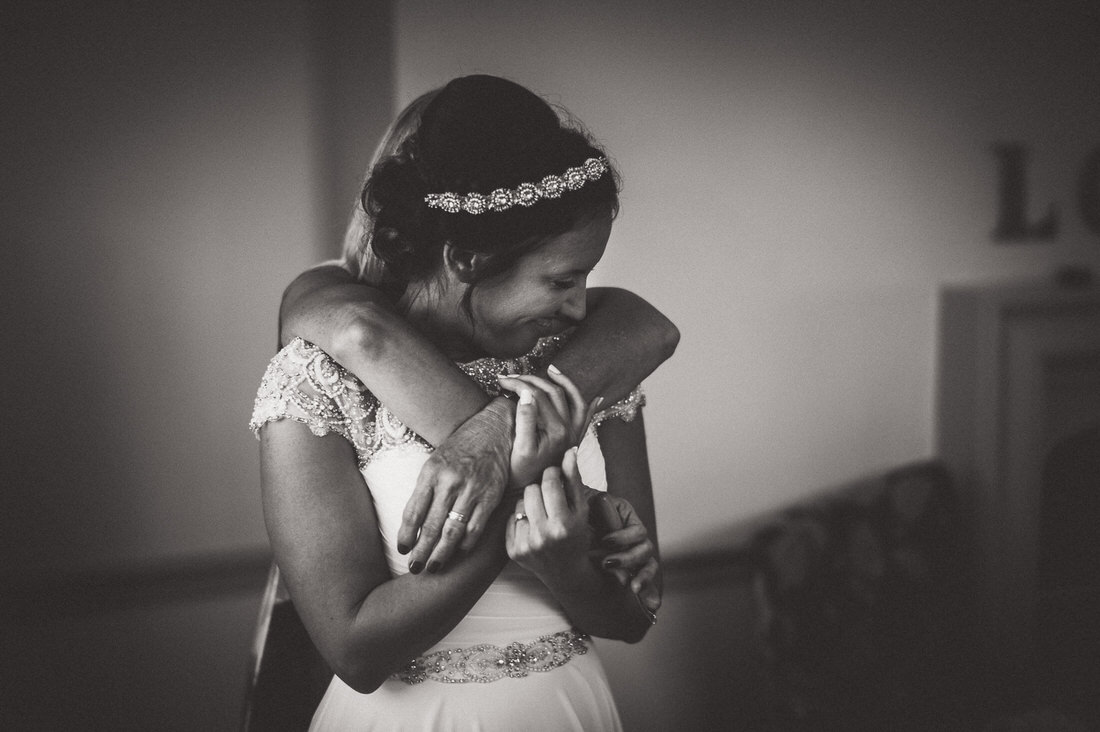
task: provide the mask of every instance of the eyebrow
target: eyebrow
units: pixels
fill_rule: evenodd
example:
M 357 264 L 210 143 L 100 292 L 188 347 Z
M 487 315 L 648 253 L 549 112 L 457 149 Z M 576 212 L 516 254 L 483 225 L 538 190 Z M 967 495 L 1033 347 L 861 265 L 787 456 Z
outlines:
M 563 272 L 558 273 L 554 273 L 554 276 L 567 276 L 584 275 L 588 274 L 594 270 L 595 266 L 586 269 L 584 268 L 577 268 Z

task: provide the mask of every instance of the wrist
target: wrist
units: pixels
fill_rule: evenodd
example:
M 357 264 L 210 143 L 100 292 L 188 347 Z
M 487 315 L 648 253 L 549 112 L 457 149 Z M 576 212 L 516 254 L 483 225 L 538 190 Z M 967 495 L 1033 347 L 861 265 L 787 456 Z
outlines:
M 515 402 L 503 396 L 499 396 L 492 399 L 483 409 L 481 413 L 488 424 L 503 434 L 510 449 L 512 437 L 515 427 Z

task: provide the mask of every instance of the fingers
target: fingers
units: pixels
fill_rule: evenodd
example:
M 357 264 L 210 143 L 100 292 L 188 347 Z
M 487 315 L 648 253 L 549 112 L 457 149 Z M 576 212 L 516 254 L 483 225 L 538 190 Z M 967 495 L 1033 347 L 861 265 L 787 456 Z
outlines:
M 567 522 L 570 511 L 570 503 L 565 486 L 563 485 L 562 472 L 559 468 L 550 467 L 545 470 L 539 487 L 544 509 L 548 518 L 555 519 L 563 523 Z
M 655 555 L 653 544 L 647 538 L 640 543 L 635 544 L 626 550 L 609 554 L 604 559 L 604 566 L 610 568 L 621 568 L 625 569 L 633 574 L 641 570 Z
M 426 567 L 429 572 L 434 573 L 440 571 L 451 558 L 466 537 L 468 523 L 473 513 L 473 509 L 464 503 L 456 501 L 454 505 L 448 512 L 445 518 L 441 535 L 430 555 Z
M 525 555 L 528 544 L 529 524 L 527 519 L 518 520 L 513 517 L 526 513 L 524 499 L 519 499 L 516 504 L 513 516 L 507 521 L 505 542 L 507 554 L 514 561 Z
M 657 583 L 658 565 L 657 561 L 653 558 L 643 569 L 637 573 L 631 583 L 631 589 L 650 613 L 654 613 L 660 608 L 662 599 L 660 590 Z
M 559 414 L 565 419 L 571 415 L 572 409 L 563 387 L 548 380 L 533 374 L 527 374 L 516 377 L 545 393 Z M 561 376 L 559 377 L 568 381 L 567 377 Z M 576 392 L 576 386 L 572 387 Z M 583 397 L 581 402 L 583 406 Z
M 545 523 L 547 516 L 546 509 L 543 500 L 543 495 L 542 486 L 538 483 L 532 483 L 526 487 L 524 493 L 523 506 L 518 510 L 526 514 L 531 525 L 541 526 Z M 556 469 L 548 468 L 546 472 Z
M 465 533 L 465 524 L 453 520 L 448 523 L 447 514 L 451 511 L 462 480 L 456 472 L 448 468 L 443 468 L 437 473 L 431 505 L 422 523 L 420 533 L 410 554 L 409 571 L 414 574 L 419 573 L 428 563 L 438 542 L 447 533 L 447 552 L 453 551 L 451 546 L 461 540 Z M 432 568 L 436 572 L 439 568 L 438 564 Z M 440 557 L 435 557 L 437 563 Z
M 581 477 L 577 463 L 578 451 L 577 446 L 566 451 L 562 464 L 562 468 L 568 500 L 577 512 L 583 512 L 587 521 L 587 503 L 584 496 L 585 486 Z
M 647 539 L 648 533 L 643 525 L 639 524 L 630 525 L 607 533 L 599 537 L 600 545 L 610 552 L 618 552 L 632 547 Z
M 461 544 L 462 551 L 470 551 L 475 547 L 483 532 L 487 522 L 487 518 L 495 507 L 490 507 L 483 503 L 477 503 L 474 508 L 467 523 L 465 537 Z
M 570 415 L 570 408 L 560 388 L 546 380 L 532 375 L 508 375 L 498 377 L 498 381 L 503 388 L 521 394 L 525 390 L 530 391 L 539 404 L 544 423 L 555 420 L 567 425 Z
M 537 436 L 538 408 L 532 392 L 527 389 L 519 389 L 519 401 L 516 409 L 515 424 L 515 437 L 513 443 L 513 449 L 521 454 L 534 454 L 537 450 L 538 441 Z
M 416 486 L 406 505 L 403 513 L 402 522 L 397 538 L 397 547 L 400 554 L 407 554 L 416 543 L 423 522 L 432 504 L 434 496 L 434 485 L 439 467 L 436 460 L 430 457 L 419 473 Z
M 607 493 L 589 490 L 586 495 L 589 511 L 589 522 L 593 529 L 596 538 L 601 539 L 623 526 L 621 516 L 610 501 Z
M 563 389 L 570 404 L 570 421 L 577 444 L 583 438 L 594 411 L 595 399 L 592 404 L 586 404 L 583 396 L 574 383 L 552 364 L 547 369 L 548 377 Z

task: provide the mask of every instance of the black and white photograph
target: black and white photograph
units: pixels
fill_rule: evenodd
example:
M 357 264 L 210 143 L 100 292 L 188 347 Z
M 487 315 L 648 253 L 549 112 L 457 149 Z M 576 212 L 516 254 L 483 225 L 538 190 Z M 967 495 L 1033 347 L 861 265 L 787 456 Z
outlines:
M 1100 247 L 1100 5 L 1090 0 L 737 1 L 242 0 L 235 2 L 22 0 L 0 9 L 4 251 L 0 295 L 5 341 L 0 439 L 0 729 L 216 732 L 625 732 L 708 731 L 1088 732 L 1100 729 Z

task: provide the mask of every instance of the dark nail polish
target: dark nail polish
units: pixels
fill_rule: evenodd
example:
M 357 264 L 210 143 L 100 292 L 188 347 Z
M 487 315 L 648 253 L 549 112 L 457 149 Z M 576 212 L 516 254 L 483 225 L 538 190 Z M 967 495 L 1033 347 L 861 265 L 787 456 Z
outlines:
M 620 565 L 620 561 L 613 558 L 609 558 L 604 561 L 603 566 L 608 569 L 612 569 L 616 568 Z
M 423 563 L 419 561 L 414 561 L 410 563 L 409 568 L 410 573 L 415 574 L 419 574 L 423 568 Z
M 428 562 L 427 568 L 428 573 L 436 573 L 441 567 L 440 563 L 436 561 Z
M 410 549 L 406 544 L 398 543 L 397 548 L 399 554 L 404 555 L 409 553 Z

